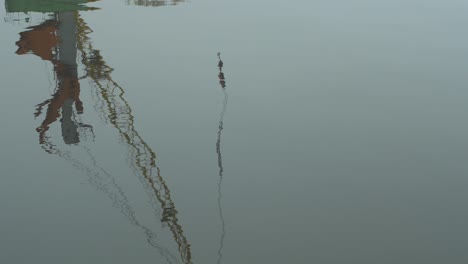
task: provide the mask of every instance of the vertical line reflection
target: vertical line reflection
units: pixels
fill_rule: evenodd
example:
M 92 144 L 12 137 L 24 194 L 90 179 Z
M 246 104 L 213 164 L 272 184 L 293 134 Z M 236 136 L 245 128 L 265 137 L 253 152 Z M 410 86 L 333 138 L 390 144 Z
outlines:
M 223 62 L 221 59 L 221 55 L 218 51 L 218 67 L 219 71 L 218 76 L 220 85 L 222 89 L 224 96 L 222 110 L 220 116 L 218 128 L 217 140 L 216 145 L 216 149 L 218 161 L 219 172 L 218 191 L 217 204 L 218 202 L 218 211 L 221 224 L 221 233 L 218 251 L 218 256 L 217 263 L 220 264 L 222 261 L 222 252 L 224 245 L 224 241 L 226 233 L 225 230 L 225 222 L 222 209 L 222 191 L 223 169 L 221 147 L 221 137 L 223 129 L 223 121 L 227 106 L 228 100 L 228 94 L 225 88 L 226 84 L 224 74 L 222 70 L 223 66 Z

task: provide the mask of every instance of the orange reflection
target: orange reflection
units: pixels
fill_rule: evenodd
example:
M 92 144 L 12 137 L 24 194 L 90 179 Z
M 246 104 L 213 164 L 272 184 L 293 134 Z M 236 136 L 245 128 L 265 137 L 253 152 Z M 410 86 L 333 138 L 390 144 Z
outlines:
M 46 115 L 40 126 L 36 129 L 39 134 L 39 140 L 41 144 L 46 144 L 46 133 L 49 129 L 50 125 L 57 121 L 61 115 L 62 133 L 65 144 L 75 144 L 79 142 L 78 125 L 73 119 L 73 104 L 77 113 L 80 114 L 84 111 L 83 104 L 80 98 L 80 88 L 76 60 L 76 37 L 73 29 L 77 29 L 73 11 L 57 13 L 53 19 L 48 20 L 37 26 L 29 27 L 29 30 L 20 33 L 20 40 L 16 42 L 18 49 L 16 53 L 20 55 L 30 53 L 34 54 L 44 60 L 49 61 L 53 64 L 54 71 L 56 78 L 56 86 L 55 91 L 51 98 L 37 105 L 35 114 L 35 117 L 41 116 L 43 107 L 47 107 Z

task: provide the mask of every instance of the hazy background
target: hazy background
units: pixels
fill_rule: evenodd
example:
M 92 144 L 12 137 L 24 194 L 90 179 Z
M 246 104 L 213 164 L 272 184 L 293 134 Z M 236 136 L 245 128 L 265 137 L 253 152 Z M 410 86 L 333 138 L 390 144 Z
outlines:
M 193 263 L 217 263 L 221 239 L 221 263 L 321 263 L 409 263 L 466 263 L 468 259 L 468 191 L 468 103 L 468 66 L 468 1 L 392 1 L 338 0 L 301 1 L 193 0 L 173 6 L 149 7 L 130 5 L 123 1 L 105 0 L 88 4 L 102 9 L 79 13 L 93 32 L 88 35 L 109 66 L 114 68 L 112 78 L 122 86 L 135 118 L 135 128 L 157 154 L 158 163 L 178 212 L 178 219 L 191 246 Z M 0 62 L 2 95 L 0 99 L 0 263 L 167 263 L 159 251 L 149 245 L 141 229 L 130 223 L 108 196 L 90 183 L 93 176 L 64 159 L 47 153 L 40 147 L 36 128 L 42 120 L 33 116 L 35 106 L 50 97 L 55 86 L 52 64 L 33 55 L 15 55 L 18 33 L 40 22 L 41 15 L 35 14 L 31 23 L 11 21 L 11 17 L 25 17 L 19 14 L 8 14 L 1 8 L 5 22 L 0 23 Z M 59 121 L 47 132 L 54 142 L 83 164 L 94 163 L 85 146 L 100 166 L 122 186 L 138 219 L 157 233 L 156 241 L 178 258 L 177 246 L 168 228 L 161 224 L 128 161 L 128 149 L 120 142 L 116 129 L 101 120 L 95 108 L 95 88 L 84 78 L 81 82 L 81 95 L 85 109 L 82 120 L 93 127 L 95 137 L 76 146 L 63 144 Z M 218 206 L 219 171 L 216 145 L 224 95 L 218 81 L 217 52 L 221 52 L 228 96 L 221 138 L 222 161 L 224 170 L 220 199 L 225 227 L 224 238 Z

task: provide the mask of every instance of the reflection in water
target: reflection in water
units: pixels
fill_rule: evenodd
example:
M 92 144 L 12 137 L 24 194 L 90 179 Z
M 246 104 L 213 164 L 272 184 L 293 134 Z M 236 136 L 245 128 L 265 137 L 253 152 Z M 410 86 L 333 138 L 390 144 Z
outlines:
M 42 114 L 43 107 L 47 106 L 46 116 L 40 126 L 36 129 L 39 134 L 39 141 L 46 151 L 50 151 L 51 144 L 46 134 L 52 124 L 60 117 L 63 139 L 66 144 L 75 144 L 79 143 L 79 135 L 78 131 L 79 127 L 93 129 L 88 125 L 84 125 L 77 121 L 75 117 L 74 106 L 77 114 L 82 114 L 84 110 L 83 104 L 80 99 L 80 85 L 78 79 L 78 71 L 76 61 L 76 39 L 75 32 L 77 27 L 75 17 L 75 11 L 68 11 L 64 12 L 58 12 L 54 14 L 52 19 L 47 20 L 38 26 L 29 27 L 30 30 L 26 31 L 20 33 L 20 40 L 16 42 L 18 47 L 17 54 L 33 53 L 45 60 L 52 62 L 56 79 L 56 85 L 54 93 L 51 98 L 44 101 L 36 106 L 35 118 Z
M 169 5 L 176 5 L 180 3 L 187 2 L 184 0 L 127 0 L 127 4 L 132 5 L 142 6 L 149 7 L 155 7 Z
M 53 64 L 56 81 L 56 87 L 53 96 L 36 106 L 35 118 L 41 116 L 44 107 L 48 107 L 44 119 L 38 129 L 40 145 L 49 153 L 57 155 L 70 162 L 72 166 L 86 173 L 89 177 L 88 182 L 107 195 L 132 224 L 142 230 L 148 243 L 155 248 L 164 256 L 168 263 L 174 263 L 179 261 L 169 251 L 155 242 L 156 234 L 149 228 L 140 223 L 123 190 L 117 183 L 113 176 L 100 167 L 89 149 L 78 144 L 85 133 L 80 133 L 80 130 L 92 130 L 91 125 L 85 125 L 79 121 L 78 115 L 82 114 L 84 110 L 83 104 L 80 99 L 80 86 L 78 74 L 77 55 L 79 50 L 86 75 L 82 78 L 87 78 L 95 88 L 101 116 L 107 122 L 113 125 L 120 135 L 121 143 L 127 147 L 130 164 L 133 171 L 141 183 L 146 193 L 153 200 L 152 204 L 156 214 L 158 210 L 154 206 L 157 202 L 161 208 L 160 221 L 168 226 L 176 243 L 183 263 L 192 263 L 190 246 L 178 221 L 176 207 L 171 198 L 170 191 L 164 180 L 156 163 L 156 154 L 141 137 L 135 128 L 132 109 L 124 97 L 125 91 L 111 77 L 112 68 L 108 66 L 98 50 L 94 49 L 88 36 L 91 31 L 77 11 L 70 11 L 68 8 L 64 10 L 53 9 L 54 14 L 38 26 L 29 27 L 28 30 L 20 33 L 20 40 L 16 43 L 18 47 L 17 54 L 32 53 Z M 74 146 L 73 151 L 63 151 L 45 134 L 60 117 L 62 137 L 65 144 Z M 81 154 L 88 158 L 88 163 L 83 159 L 74 158 L 74 154 Z
M 222 259 L 222 250 L 224 245 L 225 231 L 225 223 L 221 204 L 222 194 L 221 189 L 222 185 L 223 173 L 223 168 L 221 150 L 221 136 L 223 128 L 223 121 L 228 101 L 228 95 L 225 88 L 226 86 L 225 81 L 224 74 L 222 70 L 223 66 L 223 62 L 221 59 L 221 55 L 218 51 L 217 57 L 218 55 L 218 67 L 219 71 L 218 76 L 219 80 L 224 96 L 223 105 L 219 121 L 217 142 L 216 143 L 216 149 L 218 160 L 219 173 L 218 190 L 218 196 L 217 200 L 218 204 L 218 210 L 221 223 L 221 230 L 220 245 L 218 251 L 218 258 L 217 263 L 221 263 Z
M 123 88 L 114 81 L 111 76 L 112 68 L 107 65 L 98 51 L 94 49 L 86 34 L 79 34 L 78 47 L 82 54 L 82 63 L 85 67 L 86 75 L 99 92 L 100 100 L 106 106 L 101 113 L 117 130 L 121 138 L 121 142 L 127 146 L 132 168 L 136 174 L 143 176 L 138 178 L 142 183 L 148 195 L 154 198 L 160 205 L 163 210 L 161 220 L 164 223 L 168 225 L 177 244 L 182 259 L 184 263 L 191 263 L 191 255 L 190 246 L 183 232 L 182 226 L 178 222 L 177 211 L 170 195 L 170 191 L 160 173 L 160 169 L 156 165 L 156 154 L 141 137 L 134 127 L 134 118 L 132 113 L 132 109 L 124 97 L 125 92 Z M 81 18 L 77 18 L 83 32 L 89 32 L 90 30 Z
M 14 13 L 25 12 L 23 13 L 34 12 L 48 13 L 69 11 L 84 10 L 94 10 L 97 8 L 86 6 L 85 4 L 90 2 L 94 2 L 98 0 L 59 0 L 61 1 L 53 0 L 5 0 L 6 11 L 10 13 Z
M 69 151 L 62 151 L 57 148 L 52 148 L 51 153 L 59 156 L 70 163 L 74 168 L 83 172 L 88 176 L 88 182 L 89 184 L 105 194 L 112 202 L 113 206 L 120 209 L 120 211 L 132 225 L 140 229 L 145 236 L 148 244 L 156 249 L 165 259 L 169 263 L 177 263 L 177 259 L 169 250 L 157 243 L 156 239 L 157 235 L 148 227 L 140 223 L 136 216 L 136 214 L 122 188 L 116 181 L 113 176 L 97 164 L 96 158 L 92 154 L 90 149 L 84 146 L 79 146 L 81 149 L 75 149 L 76 153 L 80 152 L 89 158 L 89 163 L 87 164 L 81 159 L 74 158 L 72 153 Z

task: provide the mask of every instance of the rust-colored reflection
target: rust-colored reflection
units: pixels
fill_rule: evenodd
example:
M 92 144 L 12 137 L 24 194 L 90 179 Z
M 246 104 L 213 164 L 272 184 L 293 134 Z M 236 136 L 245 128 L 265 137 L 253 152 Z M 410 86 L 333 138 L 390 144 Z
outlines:
M 43 60 L 50 61 L 53 65 L 56 81 L 56 86 L 52 97 L 37 105 L 35 114 L 35 117 L 39 117 L 42 113 L 43 107 L 47 108 L 45 117 L 40 126 L 36 129 L 39 134 L 39 142 L 47 149 L 47 138 L 46 133 L 52 124 L 60 118 L 63 139 L 66 144 L 75 144 L 79 142 L 78 128 L 85 125 L 80 124 L 74 120 L 74 115 L 83 113 L 84 109 L 82 101 L 80 99 L 80 85 L 78 79 L 78 70 L 76 62 L 76 37 L 74 33 L 76 29 L 75 11 L 68 11 L 54 14 L 52 18 L 44 22 L 37 26 L 29 27 L 28 30 L 20 33 L 20 40 L 16 42 L 18 49 L 16 53 L 20 55 L 30 53 L 37 55 Z
M 19 55 L 30 53 L 33 53 L 41 58 L 41 59 L 51 61 L 51 62 L 55 60 L 54 52 L 59 42 L 59 39 L 56 33 L 58 26 L 58 22 L 55 20 L 48 20 L 37 26 L 33 26 L 28 28 L 29 30 L 20 33 L 20 40 L 16 42 L 18 49 L 15 53 Z
M 34 115 L 38 117 L 43 115 L 43 108 L 47 108 L 44 119 L 37 129 L 40 145 L 49 153 L 57 155 L 68 161 L 75 167 L 85 172 L 89 178 L 89 182 L 99 190 L 106 194 L 127 218 L 131 224 L 140 228 L 145 235 L 148 243 L 155 248 L 164 256 L 168 263 L 178 262 L 176 258 L 167 250 L 155 241 L 156 234 L 149 228 L 140 223 L 123 190 L 117 183 L 114 177 L 97 164 L 97 160 L 88 148 L 79 144 L 82 137 L 79 132 L 81 127 L 92 128 L 88 125 L 83 125 L 76 116 L 82 114 L 84 110 L 83 104 L 80 99 L 80 78 L 89 80 L 96 90 L 99 113 L 106 123 L 110 123 L 117 131 L 120 137 L 120 141 L 127 149 L 131 168 L 141 183 L 146 193 L 162 210 L 160 214 L 160 221 L 168 226 L 177 245 L 181 260 L 186 264 L 192 263 L 190 245 L 179 222 L 175 205 L 171 198 L 171 193 L 156 164 L 156 154 L 146 142 L 141 137 L 135 127 L 133 113 L 131 107 L 124 97 L 125 89 L 111 78 L 112 68 L 106 63 L 98 50 L 94 49 L 88 34 L 92 32 L 80 15 L 78 11 L 56 12 L 47 20 L 39 25 L 30 27 L 25 31 L 20 33 L 20 40 L 15 43 L 18 47 L 17 54 L 33 54 L 52 63 L 55 76 L 56 86 L 53 95 L 48 99 L 37 105 Z M 61 124 L 61 132 L 64 143 L 76 146 L 70 151 L 61 150 L 58 145 L 52 143 L 52 138 L 46 135 L 52 124 L 59 120 Z M 78 76 L 77 54 L 81 55 L 81 61 L 86 75 L 82 78 Z M 92 163 L 88 164 L 81 159 L 75 158 L 73 153 L 81 151 Z M 155 214 L 159 210 L 155 207 Z

